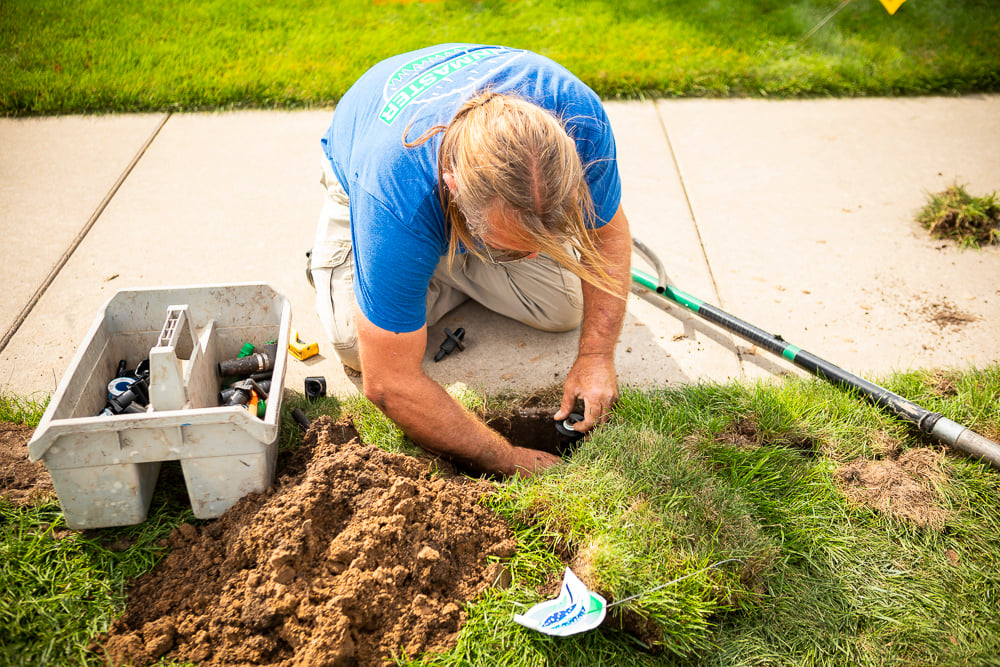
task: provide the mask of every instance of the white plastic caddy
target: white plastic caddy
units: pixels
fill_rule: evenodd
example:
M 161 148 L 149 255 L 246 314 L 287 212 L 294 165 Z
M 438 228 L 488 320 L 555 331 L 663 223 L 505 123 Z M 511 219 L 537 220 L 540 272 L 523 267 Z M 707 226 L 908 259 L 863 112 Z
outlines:
M 265 284 L 255 283 L 119 291 L 103 307 L 63 377 L 29 444 L 29 459 L 45 461 L 69 528 L 79 529 L 129 525 L 144 522 L 162 461 L 180 460 L 194 515 L 202 519 L 218 517 L 248 493 L 267 490 L 273 481 L 291 314 L 290 302 Z M 241 406 L 218 407 L 218 362 L 236 356 L 245 341 L 260 346 L 277 339 L 277 353 L 265 416 L 261 420 Z M 145 413 L 98 417 L 107 400 L 107 386 L 123 358 L 131 369 L 148 357 L 150 361 L 150 407 Z

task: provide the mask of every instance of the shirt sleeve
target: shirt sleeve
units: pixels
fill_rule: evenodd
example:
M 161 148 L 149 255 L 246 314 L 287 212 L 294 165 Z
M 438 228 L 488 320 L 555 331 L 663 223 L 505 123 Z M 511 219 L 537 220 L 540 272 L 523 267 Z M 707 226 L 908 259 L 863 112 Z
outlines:
M 601 227 L 609 222 L 618 210 L 621 198 L 621 181 L 617 163 L 616 146 L 611 126 L 604 109 L 599 101 L 595 101 L 585 114 L 577 115 L 570 123 L 568 129 L 575 141 L 585 172 L 585 178 L 590 188 L 596 214 L 595 227 Z
M 359 188 L 353 188 L 350 197 L 355 274 L 354 291 L 361 311 L 370 322 L 385 330 L 402 333 L 418 330 L 426 322 L 426 298 L 428 285 L 440 258 L 440 240 L 419 231 L 404 222 L 388 207 L 370 194 Z

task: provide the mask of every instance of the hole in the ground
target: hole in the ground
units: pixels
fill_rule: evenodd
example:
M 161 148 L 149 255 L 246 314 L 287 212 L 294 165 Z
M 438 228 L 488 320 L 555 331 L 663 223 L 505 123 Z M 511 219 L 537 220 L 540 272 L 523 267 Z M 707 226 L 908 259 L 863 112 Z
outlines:
M 154 490 L 152 503 L 159 502 L 182 507 L 190 507 L 190 501 L 181 463 L 179 460 L 168 460 L 162 462 Z
M 557 422 L 552 418 L 556 410 L 551 408 L 519 408 L 497 415 L 487 415 L 486 424 L 497 431 L 515 445 L 542 451 L 562 456 L 572 452 L 579 443 L 561 435 L 557 429 Z

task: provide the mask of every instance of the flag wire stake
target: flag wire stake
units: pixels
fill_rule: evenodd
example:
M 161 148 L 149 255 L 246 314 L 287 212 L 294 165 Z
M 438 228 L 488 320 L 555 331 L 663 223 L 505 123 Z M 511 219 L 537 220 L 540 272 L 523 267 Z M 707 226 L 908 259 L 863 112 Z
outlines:
M 642 596 L 670 586 L 683 580 L 723 564 L 730 562 L 743 562 L 741 559 L 731 558 L 714 563 L 706 567 L 690 573 L 668 582 L 631 596 L 606 604 L 608 608 L 633 600 Z

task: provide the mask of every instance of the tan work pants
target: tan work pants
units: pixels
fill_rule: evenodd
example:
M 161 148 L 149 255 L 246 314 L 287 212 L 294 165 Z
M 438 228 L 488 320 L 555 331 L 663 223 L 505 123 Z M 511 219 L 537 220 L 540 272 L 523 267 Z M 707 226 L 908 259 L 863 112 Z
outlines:
M 491 310 L 538 329 L 555 332 L 565 331 L 578 327 L 582 318 L 582 295 L 579 278 L 546 256 L 500 265 L 486 262 L 471 254 L 456 255 L 451 268 L 443 257 L 430 280 L 427 296 L 427 325 L 434 325 L 447 313 L 470 298 Z M 356 300 L 353 289 L 354 273 L 348 197 L 333 173 L 328 159 L 323 154 L 321 183 L 325 193 L 324 204 L 318 221 L 310 263 L 310 269 L 316 289 L 316 311 L 342 363 L 356 370 L 360 370 L 357 329 L 354 319 Z

